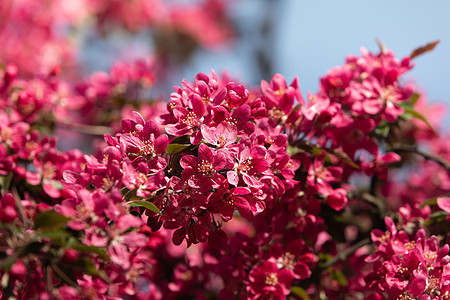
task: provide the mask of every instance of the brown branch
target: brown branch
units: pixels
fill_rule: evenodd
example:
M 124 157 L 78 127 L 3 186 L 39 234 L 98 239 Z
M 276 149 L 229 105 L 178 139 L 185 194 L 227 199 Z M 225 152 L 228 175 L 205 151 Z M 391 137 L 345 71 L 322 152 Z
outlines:
M 450 171 L 450 163 L 448 162 L 444 159 L 436 155 L 419 150 L 417 146 L 413 145 L 405 145 L 401 144 L 403 145 L 397 145 L 391 149 L 392 151 L 397 152 L 410 152 L 419 155 L 428 160 L 431 160 L 439 164 L 443 167 L 448 171 Z
M 65 122 L 57 122 L 56 125 L 63 128 L 71 130 L 77 132 L 89 135 L 102 136 L 105 134 L 109 134 L 112 135 L 115 133 L 113 129 L 109 127 L 105 126 L 98 126 L 92 125 L 80 124 Z
M 370 238 L 365 238 L 357 243 L 341 252 L 334 257 L 322 266 L 321 269 L 324 270 L 334 265 L 339 262 L 344 261 L 352 254 L 360 248 L 366 245 L 367 245 L 371 242 Z

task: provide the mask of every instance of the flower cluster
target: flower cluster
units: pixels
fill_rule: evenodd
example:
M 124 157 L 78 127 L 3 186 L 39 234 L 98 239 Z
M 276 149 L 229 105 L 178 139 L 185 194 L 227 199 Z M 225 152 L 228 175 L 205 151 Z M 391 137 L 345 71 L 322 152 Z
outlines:
M 152 104 L 143 101 L 153 97 L 148 88 L 157 86 L 160 75 L 156 60 L 116 63 L 109 72 L 96 72 L 81 83 L 69 83 L 59 78 L 59 68 L 27 77 L 13 63 L 0 67 L 0 277 L 2 298 L 45 299 L 171 299 L 187 298 L 252 299 L 445 299 L 450 297 L 448 216 L 450 187 L 449 144 L 426 119 L 433 117 L 433 109 L 423 109 L 424 115 L 417 111 L 417 106 L 427 108 L 424 98 L 411 84 L 402 84 L 400 77 L 413 67 L 409 56 L 399 61 L 390 50 L 372 54 L 363 48 L 361 56 L 350 56 L 343 65 L 332 69 L 321 79 L 319 91 L 303 99 L 297 76 L 289 84 L 281 74 L 275 74 L 268 82 L 262 79 L 260 88 L 251 88 L 214 72 L 197 74 L 193 82 L 184 79 L 165 104 L 159 100 Z M 163 22 L 157 12 L 165 8 L 159 1 L 148 1 L 154 6 L 135 10 L 145 2 L 90 1 L 101 26 L 105 28 L 116 22 L 131 30 Z M 188 33 L 199 33 L 198 26 L 209 28 L 210 19 L 222 20 L 220 1 L 207 1 L 218 10 L 204 14 L 194 8 L 187 12 L 171 11 L 169 20 Z M 94 142 L 94 151 L 60 150 L 76 142 L 83 149 L 88 144 L 81 134 L 100 135 L 104 140 Z M 212 34 L 197 37 L 219 41 L 222 37 Z
M 403 231 L 398 231 L 390 218 L 386 217 L 385 221 L 387 227 L 387 231 L 383 232 L 377 229 L 372 232 L 372 239 L 377 248 L 374 253 L 365 260 L 369 262 L 374 261 L 373 271 L 365 277 L 368 288 L 377 291 L 377 295 L 372 295 L 370 299 L 384 299 L 383 294 L 385 293 L 391 299 L 447 299 L 450 295 L 450 267 L 449 244 L 440 247 L 440 242 L 438 237 L 434 236 L 427 238 L 424 230 L 420 229 L 412 239 Z

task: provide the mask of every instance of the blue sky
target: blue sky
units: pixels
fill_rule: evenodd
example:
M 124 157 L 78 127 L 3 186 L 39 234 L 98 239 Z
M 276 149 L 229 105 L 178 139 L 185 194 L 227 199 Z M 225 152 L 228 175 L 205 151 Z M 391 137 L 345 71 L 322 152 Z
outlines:
M 271 47 L 274 61 L 274 71 L 282 73 L 289 82 L 295 75 L 299 76 L 300 86 L 304 95 L 307 91 L 316 92 L 319 78 L 334 66 L 342 64 L 348 54 L 359 54 L 362 45 L 372 51 L 379 50 L 375 40 L 379 39 L 400 58 L 410 54 L 412 50 L 431 41 L 440 40 L 440 44 L 432 51 L 415 59 L 416 67 L 406 76 L 406 80 L 412 80 L 425 91 L 430 102 L 445 102 L 450 114 L 450 77 L 446 75 L 450 69 L 450 1 L 390 1 L 386 0 L 376 1 L 345 0 L 341 1 L 319 1 L 281 0 L 273 2 L 270 13 L 274 21 L 274 39 Z M 179 76 L 191 79 L 198 72 L 208 72 L 211 68 L 217 71 L 226 69 L 246 82 L 254 84 L 261 79 L 255 78 L 256 70 L 252 49 L 259 43 L 256 30 L 264 16 L 261 3 L 266 2 L 261 0 L 243 0 L 235 1 L 230 11 L 232 16 L 244 30 L 244 40 L 218 52 L 203 51 L 198 54 L 187 69 Z M 444 122 L 450 124 L 448 118 Z

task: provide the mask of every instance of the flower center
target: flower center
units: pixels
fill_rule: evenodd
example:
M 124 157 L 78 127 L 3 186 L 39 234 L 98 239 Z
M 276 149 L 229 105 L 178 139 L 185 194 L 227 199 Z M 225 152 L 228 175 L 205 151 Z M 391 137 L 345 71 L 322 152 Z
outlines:
M 437 257 L 437 256 L 436 252 L 432 251 L 428 251 L 426 252 L 425 252 L 423 256 L 425 259 L 427 263 L 427 264 L 431 264 Z
M 226 146 L 227 143 L 227 139 L 223 136 L 219 136 L 218 139 L 218 143 L 222 148 Z
M 379 238 L 380 243 L 382 243 L 382 244 L 387 242 L 390 238 L 391 234 L 389 231 L 386 231 L 384 235 Z
M 7 127 L 0 129 L 0 142 L 5 142 L 9 140 L 11 138 L 13 131 L 11 128 Z
M 273 286 L 275 286 L 278 282 L 277 274 L 275 273 L 271 273 L 266 276 L 265 281 L 266 285 Z
M 55 177 L 56 175 L 56 167 L 50 163 L 48 162 L 46 162 L 43 167 L 43 171 L 42 176 L 45 178 L 50 179 Z
M 408 251 L 409 251 L 413 250 L 416 246 L 416 245 L 415 241 L 412 241 L 407 243 L 406 242 L 405 246 Z
M 251 164 L 251 162 L 252 158 L 247 158 L 242 162 L 241 162 L 238 168 L 238 170 L 242 172 L 246 172 L 250 171 L 253 167 Z
M 212 173 L 213 169 L 213 168 L 210 162 L 206 161 L 207 160 L 202 160 L 200 164 L 198 166 L 198 171 L 206 175 L 210 175 Z
M 295 265 L 295 255 L 291 254 L 290 252 L 286 252 L 282 257 L 278 258 L 277 263 L 278 267 L 280 268 L 284 268 L 288 270 L 293 270 Z
M 144 141 L 142 146 L 140 148 L 139 155 L 144 156 L 153 156 L 155 155 L 154 150 L 154 146 L 152 142 L 150 141 Z
M 282 119 L 282 117 L 286 114 L 277 108 L 275 107 L 268 112 L 270 118 L 277 121 L 278 120 Z
M 143 184 L 147 181 L 147 177 L 144 173 L 138 172 L 137 171 L 136 178 L 136 185 L 139 186 Z
M 383 99 L 387 102 L 392 102 L 390 101 L 395 100 L 396 89 L 395 87 L 390 85 L 382 89 L 382 99 Z
M 396 299 L 399 300 L 412 300 L 416 298 L 411 297 L 409 293 L 407 292 L 406 292 L 402 294 Z
M 190 127 L 198 127 L 199 123 L 197 115 L 193 112 L 189 112 L 182 120 L 183 123 Z
M 285 89 L 281 88 L 278 90 L 272 92 L 276 95 L 276 96 L 281 97 L 284 95 L 285 91 Z
M 231 205 L 232 207 L 234 204 L 234 199 L 232 195 L 230 194 L 226 194 L 222 200 L 224 202 L 227 204 Z

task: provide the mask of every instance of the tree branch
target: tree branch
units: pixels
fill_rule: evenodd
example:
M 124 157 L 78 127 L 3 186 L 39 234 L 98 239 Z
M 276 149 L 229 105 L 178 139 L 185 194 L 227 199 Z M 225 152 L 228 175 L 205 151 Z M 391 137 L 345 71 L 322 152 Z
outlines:
M 113 135 L 114 133 L 113 129 L 109 127 L 105 126 L 96 126 L 92 125 L 80 124 L 65 122 L 59 122 L 55 124 L 60 127 L 75 131 L 81 133 L 89 135 L 102 136 L 105 134 L 108 134 Z
M 410 152 L 419 155 L 428 160 L 431 160 L 439 164 L 443 167 L 448 171 L 450 170 L 450 163 L 446 161 L 446 160 L 436 155 L 419 150 L 417 146 L 413 145 L 408 145 L 400 144 L 402 145 L 397 145 L 391 149 L 392 151 L 397 152 Z
M 360 248 L 366 245 L 367 245 L 371 242 L 370 238 L 365 238 L 357 243 L 341 252 L 334 257 L 322 266 L 321 269 L 324 270 L 334 265 L 339 262 L 344 261 L 352 254 Z

